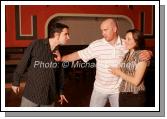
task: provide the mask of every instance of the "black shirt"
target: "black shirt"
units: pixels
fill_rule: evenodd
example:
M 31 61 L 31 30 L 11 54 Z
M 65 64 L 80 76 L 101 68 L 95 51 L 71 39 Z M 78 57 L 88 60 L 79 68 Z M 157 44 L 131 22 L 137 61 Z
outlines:
M 53 102 L 55 100 L 56 92 L 57 90 L 57 93 L 62 93 L 63 89 L 64 75 L 64 71 L 61 67 L 59 62 L 55 62 L 54 59 L 54 57 L 51 50 L 50 49 L 49 40 L 47 39 L 43 40 L 37 40 L 33 41 L 29 47 L 27 48 L 21 61 L 18 65 L 14 73 L 13 84 L 13 85 L 18 86 L 19 86 L 21 78 L 27 69 L 27 74 L 26 83 L 24 91 L 23 96 L 35 103 L 38 104 L 49 104 Z

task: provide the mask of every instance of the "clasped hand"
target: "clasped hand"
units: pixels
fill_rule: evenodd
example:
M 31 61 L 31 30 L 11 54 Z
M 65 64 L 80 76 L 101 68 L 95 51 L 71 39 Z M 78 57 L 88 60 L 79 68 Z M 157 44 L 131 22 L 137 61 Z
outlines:
M 112 67 L 110 67 L 109 72 L 111 72 L 113 75 L 120 76 L 121 71 L 120 68 Z

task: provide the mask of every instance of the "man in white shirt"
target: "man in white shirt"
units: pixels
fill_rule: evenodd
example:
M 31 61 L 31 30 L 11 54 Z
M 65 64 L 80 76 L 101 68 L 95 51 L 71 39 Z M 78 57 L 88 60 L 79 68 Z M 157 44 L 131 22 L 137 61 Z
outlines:
M 117 24 L 115 20 L 110 18 L 111 19 L 107 19 L 102 22 L 100 27 L 104 38 L 95 41 L 91 43 L 88 47 L 84 49 L 70 54 L 62 57 L 62 61 L 73 61 L 81 59 L 85 62 L 86 62 L 94 58 L 96 59 L 96 74 L 95 78 L 94 87 L 91 98 L 90 102 L 90 106 L 93 107 L 100 107 L 105 106 L 106 103 L 109 98 L 110 105 L 116 107 L 120 106 L 119 105 L 119 87 L 121 82 L 121 78 L 120 80 L 119 77 L 113 75 L 109 72 L 109 68 L 112 67 L 117 67 L 120 63 L 121 62 L 123 57 L 127 51 L 123 42 L 123 41 L 118 34 L 118 28 Z M 148 59 L 150 58 L 150 54 L 146 50 L 144 54 L 143 52 L 144 58 Z

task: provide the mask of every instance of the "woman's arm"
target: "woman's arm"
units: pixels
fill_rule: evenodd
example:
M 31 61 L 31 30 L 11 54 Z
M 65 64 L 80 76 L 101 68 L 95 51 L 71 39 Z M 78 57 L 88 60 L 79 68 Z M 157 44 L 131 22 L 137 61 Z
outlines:
M 143 61 L 144 62 L 139 62 L 136 67 L 135 75 L 134 76 L 130 76 L 121 71 L 119 68 L 111 68 L 111 70 L 110 70 L 112 74 L 119 76 L 124 80 L 125 80 L 136 86 L 138 86 L 140 84 L 146 70 L 147 64 L 147 62 Z

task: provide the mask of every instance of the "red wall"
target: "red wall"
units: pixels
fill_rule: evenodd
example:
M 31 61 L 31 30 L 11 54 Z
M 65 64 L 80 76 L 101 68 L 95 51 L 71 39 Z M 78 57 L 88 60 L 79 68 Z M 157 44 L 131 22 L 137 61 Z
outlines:
M 38 6 L 36 5 L 23 5 L 25 6 L 21 6 L 21 32 L 24 34 L 30 34 L 31 32 L 31 16 L 36 16 L 37 18 L 37 38 L 44 38 L 45 34 L 45 24 L 48 18 L 54 14 L 58 13 L 75 14 L 103 14 L 108 14 L 125 15 L 129 17 L 134 23 L 135 27 L 136 28 L 140 29 L 142 24 L 143 25 L 144 33 L 149 35 L 148 39 L 146 41 L 146 45 L 149 47 L 154 47 L 154 35 L 152 32 L 154 27 L 154 23 L 152 21 L 153 16 L 152 15 L 154 14 L 153 10 L 153 6 L 147 5 L 142 6 L 140 5 L 129 6 L 127 5 L 100 5 L 101 6 L 95 5 L 68 5 L 70 6 L 64 5 L 55 5 L 51 6 L 43 5 Z M 6 36 L 5 42 L 5 46 L 8 47 L 27 47 L 27 45 L 32 41 L 30 40 L 22 39 L 20 40 L 16 39 L 16 27 L 18 27 L 16 24 L 15 18 L 16 6 L 11 5 L 7 5 L 5 9 L 6 9 L 6 21 L 6 29 L 5 38 Z M 141 23 L 141 15 L 142 11 L 144 14 L 144 21 L 145 25 Z

